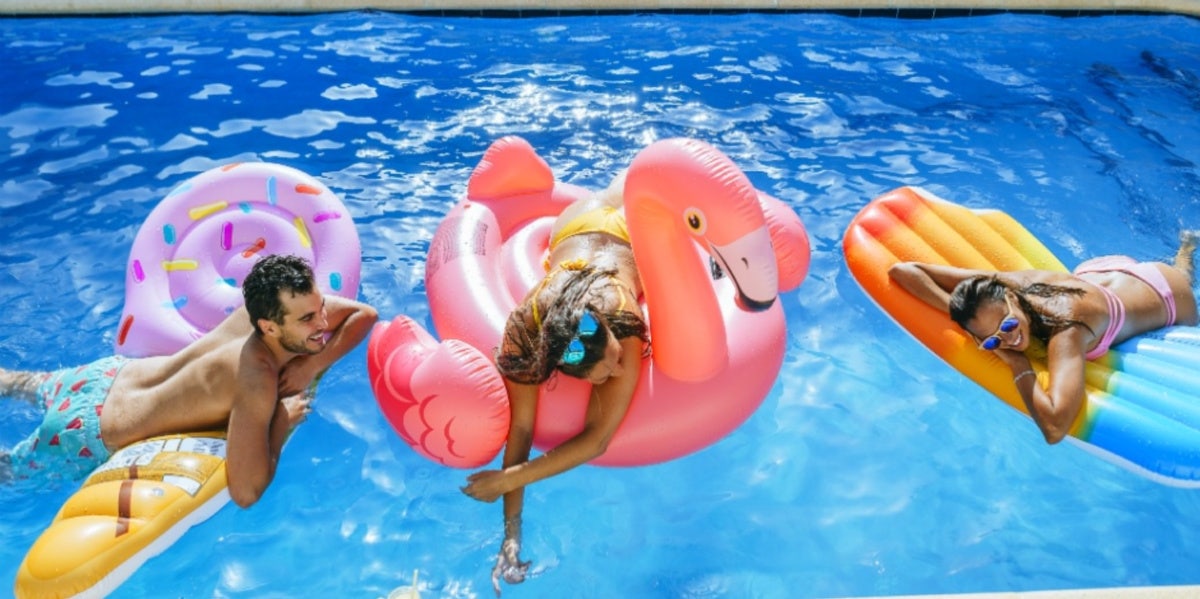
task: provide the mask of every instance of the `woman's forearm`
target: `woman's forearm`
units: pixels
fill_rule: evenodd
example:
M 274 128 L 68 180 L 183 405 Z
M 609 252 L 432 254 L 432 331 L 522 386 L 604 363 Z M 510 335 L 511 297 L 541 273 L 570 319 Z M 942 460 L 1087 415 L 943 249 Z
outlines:
M 534 459 L 505 468 L 505 476 L 509 478 L 508 485 L 514 489 L 521 489 L 528 485 L 559 474 L 585 463 L 603 453 L 605 445 L 586 431 Z
M 528 459 L 532 448 L 532 432 L 523 430 L 510 430 L 510 435 L 506 446 L 502 464 L 506 476 L 512 471 L 528 463 Z M 506 538 L 519 539 L 523 506 L 524 484 L 513 488 L 503 494 L 503 509 Z
M 904 289 L 925 303 L 944 312 L 949 310 L 949 293 L 939 285 L 919 263 L 911 262 L 900 262 L 889 268 L 888 274 L 890 278 Z

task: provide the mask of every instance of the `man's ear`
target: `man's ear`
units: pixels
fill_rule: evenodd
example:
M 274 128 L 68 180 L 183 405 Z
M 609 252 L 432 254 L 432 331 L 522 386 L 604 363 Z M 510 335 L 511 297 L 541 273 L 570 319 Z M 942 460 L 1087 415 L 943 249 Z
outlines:
M 280 326 L 271 319 L 261 318 L 257 320 L 258 328 L 262 331 L 263 335 L 274 337 L 278 337 L 280 332 Z

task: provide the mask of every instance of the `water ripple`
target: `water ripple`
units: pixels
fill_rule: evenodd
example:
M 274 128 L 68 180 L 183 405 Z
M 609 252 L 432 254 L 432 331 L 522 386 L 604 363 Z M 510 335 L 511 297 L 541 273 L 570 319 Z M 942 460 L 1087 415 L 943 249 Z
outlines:
M 505 593 L 556 596 L 733 596 L 784 597 L 1029 590 L 1117 585 L 1198 583 L 1200 495 L 1153 484 L 1069 446 L 1046 447 L 1026 418 L 987 395 L 919 347 L 867 299 L 844 269 L 841 239 L 847 223 L 869 199 L 899 185 L 922 185 L 965 206 L 1001 208 L 1023 222 L 1068 264 L 1098 253 L 1170 254 L 1181 226 L 1200 226 L 1200 127 L 1193 115 L 1200 100 L 1200 25 L 1193 19 L 1139 16 L 1074 19 L 1029 15 L 933 20 L 850 19 L 829 15 L 628 15 L 497 19 L 351 12 L 317 15 L 181 15 L 70 19 L 0 19 L 0 57 L 9 75 L 0 103 L 0 367 L 53 368 L 89 360 L 109 348 L 123 299 L 125 257 L 138 226 L 167 191 L 193 174 L 234 161 L 273 160 L 312 173 L 343 198 L 359 229 L 364 264 L 361 295 L 387 318 L 403 313 L 430 324 L 423 265 L 431 237 L 490 142 L 509 133 L 527 137 L 562 181 L 601 188 L 645 145 L 668 136 L 700 137 L 726 152 L 759 188 L 791 204 L 805 221 L 813 248 L 809 278 L 781 300 L 789 314 L 787 355 L 778 383 L 753 417 L 718 444 L 671 463 L 636 469 L 580 468 L 533 486 L 526 494 L 526 557 L 535 560 L 535 578 Z M 121 592 L 197 596 L 383 595 L 410 580 L 413 568 L 436 597 L 490 595 L 488 573 L 500 539 L 499 507 L 470 501 L 458 491 L 467 473 L 427 464 L 402 443 L 374 404 L 361 348 L 329 372 L 313 417 L 290 440 L 271 490 L 253 510 L 224 509 L 138 572 Z M 0 574 L 12 580 L 21 557 L 70 489 L 0 489 L 5 549 L 0 550 Z M 0 401 L 0 446 L 10 447 L 33 425 L 34 414 Z

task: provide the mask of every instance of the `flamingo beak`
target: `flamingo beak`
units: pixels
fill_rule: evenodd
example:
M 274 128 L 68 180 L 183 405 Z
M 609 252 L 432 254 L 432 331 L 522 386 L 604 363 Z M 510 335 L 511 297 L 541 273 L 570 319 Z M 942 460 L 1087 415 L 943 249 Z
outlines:
M 778 294 L 778 268 L 768 229 L 764 226 L 738 238 L 731 243 L 721 246 L 710 244 L 711 254 L 730 278 L 737 290 L 736 302 L 743 309 L 754 312 L 764 311 L 772 306 Z

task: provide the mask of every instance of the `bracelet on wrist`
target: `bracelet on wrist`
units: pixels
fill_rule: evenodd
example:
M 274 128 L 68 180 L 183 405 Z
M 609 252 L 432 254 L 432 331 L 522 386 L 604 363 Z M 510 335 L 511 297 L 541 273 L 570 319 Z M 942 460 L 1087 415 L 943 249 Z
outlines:
M 1027 369 L 1015 375 L 1013 379 L 1014 384 L 1019 384 L 1020 380 L 1027 376 L 1034 376 L 1036 380 L 1036 372 L 1032 369 Z

